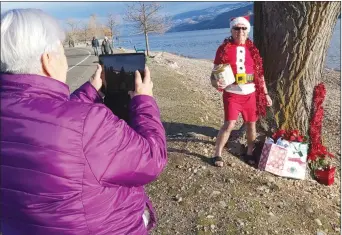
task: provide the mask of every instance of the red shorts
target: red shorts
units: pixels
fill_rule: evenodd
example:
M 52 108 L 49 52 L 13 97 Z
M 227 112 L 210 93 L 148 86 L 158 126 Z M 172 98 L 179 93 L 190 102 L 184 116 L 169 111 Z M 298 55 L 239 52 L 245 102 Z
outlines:
M 241 95 L 228 92 L 223 92 L 223 100 L 225 117 L 225 121 L 228 121 L 237 120 L 238 118 L 239 113 L 241 113 L 244 121 L 247 122 L 256 122 L 258 119 L 256 104 L 256 101 L 255 92 L 252 93 L 247 95 Z

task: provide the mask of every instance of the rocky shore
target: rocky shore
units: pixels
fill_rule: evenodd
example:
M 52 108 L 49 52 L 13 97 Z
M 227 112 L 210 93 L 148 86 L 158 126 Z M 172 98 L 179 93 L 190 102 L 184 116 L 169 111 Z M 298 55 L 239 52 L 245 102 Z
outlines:
M 331 152 L 336 156 L 335 164 L 338 168 L 335 179 L 335 184 L 328 187 L 319 184 L 308 175 L 306 180 L 295 180 L 278 177 L 266 172 L 262 172 L 247 165 L 239 159 L 239 154 L 244 138 L 229 142 L 223 157 L 226 165 L 221 169 L 210 166 L 209 159 L 213 154 L 216 134 L 223 121 L 223 112 L 221 94 L 211 87 L 208 79 L 212 68 L 212 61 L 187 58 L 164 52 L 154 52 L 148 62 L 154 84 L 154 94 L 161 110 L 162 119 L 167 132 L 168 142 L 169 163 L 165 170 L 158 180 L 147 186 L 147 190 L 157 210 L 159 221 L 157 227 L 152 234 L 264 234 L 340 234 L 340 99 L 341 95 L 340 72 L 325 70 L 323 79 L 327 89 L 327 94 L 324 105 L 325 113 L 323 131 L 324 143 Z
M 214 151 L 215 140 L 219 129 L 223 122 L 223 110 L 221 94 L 212 88 L 208 79 L 212 68 L 212 61 L 187 58 L 164 52 L 152 52 L 147 61 L 154 84 L 154 95 L 160 108 L 162 120 L 167 133 L 168 153 L 169 160 L 166 168 L 157 180 L 146 187 L 147 192 L 150 197 L 157 212 L 158 226 L 150 233 L 154 235 L 237 234 L 269 235 L 273 234 L 306 235 L 340 234 L 341 218 L 341 202 L 340 195 L 341 185 L 340 168 L 341 152 L 340 127 L 341 72 L 325 69 L 323 80 L 326 86 L 327 94 L 324 104 L 325 111 L 323 127 L 324 145 L 337 157 L 334 161 L 337 168 L 335 183 L 331 186 L 320 185 L 307 174 L 307 180 L 296 180 L 283 178 L 252 168 L 240 160 L 239 154 L 245 141 L 243 137 L 233 141 L 229 141 L 223 155 L 225 166 L 221 168 L 213 167 L 209 161 Z M 133 52 L 135 51 L 122 49 L 115 52 Z M 239 119 L 236 129 L 240 127 L 243 120 Z

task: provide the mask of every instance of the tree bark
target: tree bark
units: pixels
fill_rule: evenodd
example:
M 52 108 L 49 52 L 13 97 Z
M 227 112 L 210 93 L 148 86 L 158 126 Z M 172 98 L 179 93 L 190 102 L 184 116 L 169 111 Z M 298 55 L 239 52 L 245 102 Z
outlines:
M 145 35 L 146 48 L 147 56 L 149 56 L 149 48 L 148 33 L 146 32 L 144 33 Z
M 254 2 L 254 41 L 263 59 L 266 84 L 273 100 L 274 116 L 279 128 L 288 129 L 299 129 L 303 134 L 307 134 L 312 110 L 313 90 L 316 85 L 322 81 L 322 76 L 324 68 L 327 50 L 329 46 L 334 27 L 336 24 L 341 9 L 340 2 Z
M 145 5 L 143 2 L 142 7 L 143 17 L 144 33 L 145 37 L 146 49 L 147 56 L 149 56 L 149 46 L 148 37 L 147 24 L 146 26 L 147 22 L 146 13 Z

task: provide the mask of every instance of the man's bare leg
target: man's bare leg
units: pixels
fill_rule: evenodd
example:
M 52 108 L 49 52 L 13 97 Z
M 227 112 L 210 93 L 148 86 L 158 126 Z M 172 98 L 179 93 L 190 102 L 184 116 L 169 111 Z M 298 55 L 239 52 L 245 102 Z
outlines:
M 232 120 L 234 121 L 229 121 L 224 123 L 224 124 L 221 128 L 218 134 L 215 146 L 215 156 L 217 156 L 221 157 L 223 149 L 229 138 L 229 136 L 235 125 L 236 121 L 237 120 Z M 223 166 L 223 162 L 219 161 L 217 161 L 216 164 L 217 166 L 221 167 Z
M 256 122 L 248 122 L 246 123 L 247 135 L 247 155 L 251 156 L 253 153 L 256 137 Z

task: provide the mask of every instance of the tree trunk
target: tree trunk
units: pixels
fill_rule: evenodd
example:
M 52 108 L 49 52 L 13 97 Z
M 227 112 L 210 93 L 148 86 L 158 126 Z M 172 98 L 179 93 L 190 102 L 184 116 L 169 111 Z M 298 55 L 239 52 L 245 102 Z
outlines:
M 288 129 L 298 129 L 304 134 L 308 133 L 309 120 L 311 117 L 313 94 L 313 89 L 318 83 L 322 81 L 322 75 L 324 68 L 327 50 L 329 46 L 334 27 L 340 13 L 340 2 L 254 2 L 254 41 L 263 59 L 264 70 L 266 83 L 273 102 L 274 116 L 279 128 Z
M 144 33 L 145 35 L 146 48 L 147 56 L 149 56 L 149 46 L 148 37 L 148 33 L 146 32 Z

